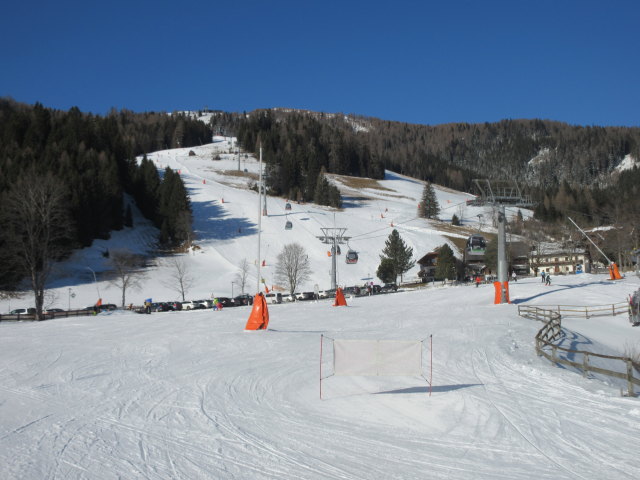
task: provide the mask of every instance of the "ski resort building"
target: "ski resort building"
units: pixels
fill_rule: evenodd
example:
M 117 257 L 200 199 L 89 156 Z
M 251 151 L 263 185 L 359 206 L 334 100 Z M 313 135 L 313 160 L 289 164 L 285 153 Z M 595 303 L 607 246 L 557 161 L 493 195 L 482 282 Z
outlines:
M 591 273 L 591 261 L 589 253 L 587 249 L 576 249 L 570 250 L 559 249 L 540 252 L 539 254 L 532 254 L 530 258 L 529 271 L 529 275 L 537 275 L 542 272 L 556 274 L 587 273 Z

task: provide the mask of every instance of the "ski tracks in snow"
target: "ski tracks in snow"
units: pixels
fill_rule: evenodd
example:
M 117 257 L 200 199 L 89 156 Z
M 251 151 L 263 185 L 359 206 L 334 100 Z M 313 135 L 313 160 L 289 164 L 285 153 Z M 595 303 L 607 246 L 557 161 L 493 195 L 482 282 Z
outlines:
M 557 467 L 555 478 L 566 478 L 591 479 L 604 463 L 616 478 L 637 478 L 640 469 L 620 468 L 620 465 L 632 465 L 636 456 L 633 449 L 635 431 L 620 432 L 620 415 L 611 413 L 613 398 L 603 398 L 601 403 L 595 399 L 584 403 L 585 392 L 571 396 L 571 385 L 564 383 L 555 376 L 548 376 L 542 373 L 531 378 L 521 364 L 511 362 L 504 352 L 492 349 L 490 361 L 486 349 L 475 348 L 472 358 L 473 373 L 483 386 L 486 399 L 517 435 L 542 456 Z M 622 445 L 620 458 L 612 460 L 609 448 L 599 448 L 600 440 L 593 433 L 593 422 L 600 418 L 601 428 L 610 435 L 610 431 L 616 430 L 618 434 L 629 436 L 627 446 Z M 537 411 L 536 425 L 530 424 L 523 412 Z M 509 385 L 503 379 L 519 378 L 518 384 Z M 584 436 L 575 435 L 579 430 L 584 430 Z M 587 428 L 579 428 L 583 423 L 589 423 Z M 565 437 L 565 432 L 572 432 L 570 438 Z M 580 399 L 572 403 L 571 398 Z

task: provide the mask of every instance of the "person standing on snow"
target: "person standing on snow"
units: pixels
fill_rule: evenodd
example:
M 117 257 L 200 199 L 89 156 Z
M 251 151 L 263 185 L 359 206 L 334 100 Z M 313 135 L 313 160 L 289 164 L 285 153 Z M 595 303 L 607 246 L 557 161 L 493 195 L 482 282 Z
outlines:
M 513 271 L 512 274 L 512 278 L 514 282 L 517 282 L 517 275 L 515 271 Z
M 541 283 L 545 283 L 545 273 L 543 270 L 541 273 Z
M 545 278 L 545 285 L 550 286 L 551 286 L 551 277 L 550 273 L 547 273 Z

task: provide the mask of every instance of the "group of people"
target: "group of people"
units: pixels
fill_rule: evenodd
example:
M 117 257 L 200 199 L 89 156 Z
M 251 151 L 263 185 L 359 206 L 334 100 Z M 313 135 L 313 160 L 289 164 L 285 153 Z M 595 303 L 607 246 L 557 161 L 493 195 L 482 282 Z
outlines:
M 541 273 L 541 281 L 546 285 L 550 286 L 551 284 L 551 274 L 543 271 Z
M 551 285 L 551 274 L 543 271 L 541 273 L 542 283 L 549 286 Z M 475 278 L 476 289 L 482 282 L 482 276 L 478 275 Z M 513 282 L 517 282 L 517 275 L 515 271 L 513 271 L 511 275 Z
M 223 309 L 223 305 L 222 304 L 217 297 L 214 297 L 212 303 L 212 307 L 214 311 L 222 310 Z

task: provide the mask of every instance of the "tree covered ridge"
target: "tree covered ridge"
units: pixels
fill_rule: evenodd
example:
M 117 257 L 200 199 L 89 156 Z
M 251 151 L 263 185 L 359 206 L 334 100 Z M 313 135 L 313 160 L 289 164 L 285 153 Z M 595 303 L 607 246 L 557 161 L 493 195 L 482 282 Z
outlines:
M 538 203 L 536 214 L 541 220 L 554 221 L 570 210 L 576 210 L 598 223 L 604 221 L 621 197 L 631 200 L 630 209 L 640 211 L 640 201 L 635 193 L 637 189 L 637 168 L 618 175 L 610 175 L 626 155 L 640 161 L 640 127 L 623 127 L 573 126 L 565 123 L 547 120 L 504 120 L 493 123 L 471 124 L 420 125 L 395 122 L 360 116 L 276 109 L 239 114 L 222 113 L 212 118 L 213 126 L 235 133 L 244 148 L 255 153 L 261 143 L 271 173 L 270 181 L 275 193 L 295 198 L 294 191 L 303 190 L 305 199 L 312 199 L 315 178 L 322 167 L 329 173 L 381 178 L 385 169 L 462 191 L 474 192 L 473 178 L 516 179 Z
M 176 185 L 176 179 L 170 173 L 167 187 L 163 188 L 156 169 L 151 173 L 136 162 L 135 157 L 146 152 L 173 147 L 198 145 L 210 141 L 209 128 L 201 122 L 182 115 L 169 115 L 162 113 L 135 113 L 127 111 L 112 111 L 106 116 L 86 114 L 74 107 L 67 111 L 48 109 L 39 104 L 31 106 L 0 98 L 0 198 L 4 198 L 21 181 L 37 172 L 41 174 L 51 174 L 66 190 L 65 207 L 74 228 L 67 244 L 68 249 L 89 245 L 94 238 L 107 238 L 111 230 L 121 229 L 125 220 L 124 192 L 131 193 L 143 212 L 167 233 L 162 239 L 167 247 L 175 246 L 191 233 L 176 231 L 185 228 L 186 218 L 190 220 L 190 211 L 184 186 L 178 177 L 182 189 Z M 186 212 L 182 215 L 166 207 L 164 196 L 175 198 L 176 192 L 185 194 L 180 207 Z M 4 218 L 11 213 L 7 202 L 0 202 L 0 215 Z M 0 248 L 5 248 L 10 241 L 0 233 Z

